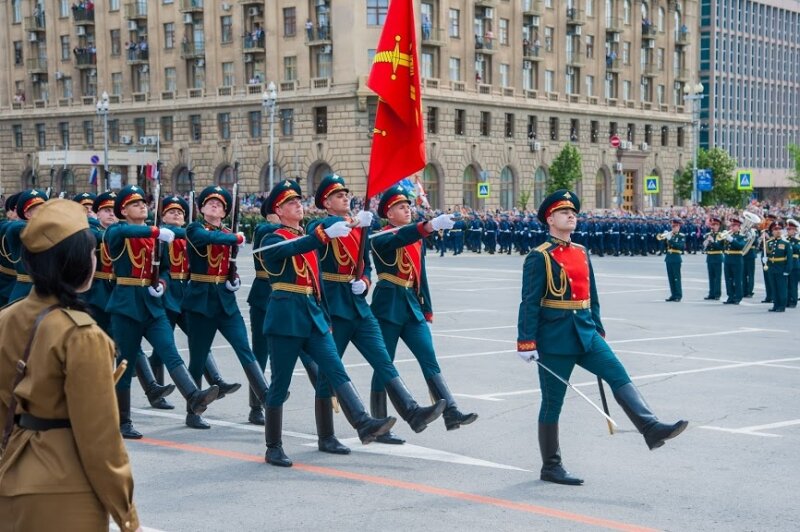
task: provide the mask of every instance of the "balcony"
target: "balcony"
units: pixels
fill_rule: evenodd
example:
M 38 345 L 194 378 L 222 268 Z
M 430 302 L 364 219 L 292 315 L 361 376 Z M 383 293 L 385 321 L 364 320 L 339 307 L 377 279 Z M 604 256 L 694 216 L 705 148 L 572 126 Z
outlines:
M 204 0 L 181 0 L 180 9 L 180 13 L 198 13 L 203 11 L 204 7 Z
M 78 69 L 96 68 L 96 52 L 92 52 L 87 50 L 83 50 L 75 53 L 76 63 L 75 64 Z
M 657 77 L 662 71 L 663 73 L 663 68 L 659 68 L 657 64 L 646 64 L 642 66 L 642 75 L 646 77 Z
M 684 68 L 680 68 L 675 71 L 675 80 L 677 81 L 684 82 L 688 82 L 690 78 L 689 71 L 688 69 Z
M 24 18 L 24 31 L 29 32 L 45 32 L 46 30 L 44 19 L 44 15 L 37 17 L 30 16 Z
M 652 40 L 656 39 L 658 31 L 656 26 L 651 23 L 647 24 L 643 23 L 642 26 L 642 38 L 645 40 Z
M 130 20 L 147 20 L 147 2 L 139 1 L 126 3 L 124 7 L 125 11 L 125 19 Z
M 243 6 L 259 6 L 263 7 L 265 1 L 261 0 L 239 0 L 239 4 Z
M 497 1 L 498 0 L 475 0 L 475 6 L 478 7 L 476 6 L 492 7 L 496 5 Z
M 31 58 L 26 60 L 27 70 L 28 74 L 47 74 L 48 70 L 47 62 L 48 64 L 47 58 Z
M 181 57 L 184 59 L 196 59 L 205 57 L 205 45 L 204 41 L 200 41 L 196 42 L 192 42 L 182 43 L 181 48 Z
M 567 54 L 567 58 L 566 62 L 568 66 L 579 67 L 584 66 L 585 62 L 585 58 L 583 52 L 573 52 Z
M 608 72 L 621 72 L 623 68 L 623 64 L 621 58 L 615 58 L 613 59 L 607 55 L 606 60 L 606 67 Z
M 80 7 L 73 4 L 72 11 L 74 24 L 78 26 L 94 25 L 95 18 L 94 17 L 95 13 L 94 9 L 90 10 L 85 9 Z
M 623 21 L 621 17 L 617 16 L 606 16 L 606 33 L 621 33 L 623 30 Z
M 426 30 L 423 26 L 422 33 L 422 44 L 428 46 L 438 46 L 440 47 L 446 45 L 446 33 L 445 29 L 441 28 L 429 28 Z
M 690 41 L 689 36 L 689 31 L 680 31 L 676 37 L 676 41 L 675 42 L 676 46 L 680 46 L 680 47 L 688 45 Z
M 128 49 L 127 64 L 130 65 L 136 65 L 147 64 L 149 60 L 149 50 Z
M 330 25 L 323 25 L 321 26 L 316 26 L 306 31 L 306 44 L 309 46 L 322 46 L 331 44 L 330 31 Z
M 481 53 L 491 55 L 495 53 L 493 39 L 488 39 L 479 35 L 475 35 L 475 50 Z
M 543 60 L 543 55 L 542 50 L 540 46 L 529 45 L 523 44 L 523 59 L 531 61 L 539 61 Z
M 523 16 L 542 16 L 544 12 L 544 0 L 522 0 L 522 12 Z
M 262 32 L 262 34 L 259 38 L 254 38 L 252 34 L 247 34 L 243 36 L 243 48 L 246 54 L 247 53 L 265 52 L 265 37 Z
M 567 7 L 567 25 L 582 25 L 586 23 L 586 18 L 585 11 L 582 9 L 574 7 Z

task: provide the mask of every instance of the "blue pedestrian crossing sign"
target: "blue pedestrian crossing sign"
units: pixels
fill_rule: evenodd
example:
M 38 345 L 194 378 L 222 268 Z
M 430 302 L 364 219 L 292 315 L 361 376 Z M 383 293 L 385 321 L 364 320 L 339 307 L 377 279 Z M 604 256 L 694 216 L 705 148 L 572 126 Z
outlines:
M 751 170 L 738 170 L 737 173 L 737 190 L 753 190 L 753 178 Z
M 490 195 L 490 184 L 487 182 L 480 182 L 477 186 L 477 192 L 478 198 L 488 198 Z
M 660 187 L 659 176 L 655 175 L 651 175 L 649 176 L 645 176 L 645 181 L 644 194 L 658 194 L 660 191 Z

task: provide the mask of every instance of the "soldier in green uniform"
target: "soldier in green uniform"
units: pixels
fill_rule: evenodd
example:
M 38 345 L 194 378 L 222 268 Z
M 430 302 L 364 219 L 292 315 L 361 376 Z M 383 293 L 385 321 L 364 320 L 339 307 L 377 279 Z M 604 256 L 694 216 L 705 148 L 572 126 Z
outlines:
M 3 233 L 3 252 L 14 266 L 16 274 L 15 282 L 9 296 L 8 302 L 12 302 L 27 296 L 33 286 L 32 281 L 21 258 L 22 246 L 20 235 L 26 226 L 28 221 L 34 216 L 38 209 L 42 205 L 49 199 L 44 191 L 33 189 L 22 191 L 17 201 L 16 208 L 17 220 L 7 225 Z
M 681 231 L 682 220 L 676 217 L 672 219 L 671 224 L 672 230 L 662 233 L 662 238 L 666 245 L 665 259 L 670 291 L 670 297 L 665 300 L 668 302 L 680 302 L 682 298 L 682 284 L 681 273 L 682 255 L 685 251 L 686 243 L 685 236 Z
M 387 393 L 401 418 L 408 422 L 416 433 L 422 432 L 428 424 L 440 416 L 446 404 L 442 399 L 432 406 L 422 407 L 416 402 L 400 376 L 389 355 L 377 321 L 365 299 L 370 283 L 371 266 L 368 245 L 361 246 L 361 239 L 369 238 L 368 229 L 371 225 L 373 216 L 371 212 L 362 209 L 357 216 L 359 226 L 366 228 L 362 231 L 353 231 L 345 237 L 333 239 L 319 252 L 324 290 L 332 323 L 333 335 L 340 358 L 344 355 L 348 345 L 352 342 L 374 370 L 379 381 L 385 383 L 386 392 L 382 390 L 371 392 L 371 412 L 377 417 L 385 417 L 387 409 L 386 401 Z M 318 222 L 327 227 L 339 221 L 354 222 L 349 213 L 350 194 L 343 178 L 335 174 L 324 177 L 315 193 L 315 203 L 318 208 L 326 210 L 329 216 Z M 317 428 L 321 443 L 324 435 L 333 435 L 333 423 L 330 399 L 317 398 Z M 397 443 L 390 432 L 377 438 L 380 443 Z M 362 252 L 363 274 L 356 278 L 359 253 Z M 308 226 L 309 233 L 314 231 L 315 222 Z
M 451 214 L 442 214 L 428 221 L 411 224 L 411 199 L 406 188 L 396 184 L 383 193 L 378 208 L 378 214 L 390 222 L 385 228 L 386 234 L 377 233 L 369 241 L 379 279 L 373 294 L 371 309 L 378 321 L 385 344 L 393 362 L 398 342 L 401 338 L 418 361 L 432 398 L 436 401 L 444 399 L 447 404 L 442 416 L 447 430 L 454 430 L 474 422 L 479 415 L 472 413 L 461 413 L 447 385 L 437 361 L 429 325 L 433 320 L 433 312 L 425 265 L 425 249 L 421 241 L 440 229 L 452 229 L 454 222 Z M 383 393 L 386 382 L 376 373 L 372 381 L 373 394 Z M 381 416 L 380 408 L 386 405 L 384 399 L 374 403 L 373 415 Z M 477 246 L 481 245 L 478 237 Z
M 283 180 L 274 187 L 266 200 L 265 214 L 277 214 L 281 224 L 262 241 L 266 245 L 276 245 L 262 253 L 263 264 L 268 274 L 272 290 L 264 322 L 264 332 L 271 343 L 271 357 L 272 381 L 266 411 L 266 462 L 276 466 L 289 467 L 293 465 L 282 449 L 282 416 L 284 403 L 298 355 L 303 351 L 316 362 L 339 400 L 347 420 L 357 431 L 362 443 L 367 444 L 389 431 L 396 421 L 393 417 L 376 419 L 368 415 L 338 355 L 327 311 L 316 250 L 324 249 L 331 239 L 349 236 L 351 229 L 345 221 L 338 221 L 327 227 L 319 223 L 312 233 L 306 234 L 300 226 L 304 214 L 299 184 L 290 180 Z
M 16 281 L 16 271 L 13 263 L 10 258 L 10 251 L 6 245 L 5 229 L 17 220 L 16 206 L 20 193 L 16 193 L 8 197 L 4 203 L 6 218 L 0 225 L 0 307 L 5 306 L 9 301 L 9 297 Z
M 230 214 L 233 204 L 233 199 L 228 191 L 218 186 L 209 186 L 199 193 L 197 201 L 203 220 L 190 223 L 186 230 L 187 248 L 189 261 L 190 281 L 184 293 L 182 308 L 186 314 L 190 355 L 190 373 L 198 383 L 206 366 L 209 351 L 217 330 L 229 342 L 243 368 L 250 386 L 261 402 L 265 403 L 269 388 L 263 372 L 250 348 L 245 325 L 234 294 L 242 286 L 238 275 L 232 282 L 229 278 L 232 246 L 243 246 L 246 237 L 241 233 L 235 234 L 222 224 L 223 219 Z
M 545 481 L 579 486 L 584 480 L 573 476 L 563 468 L 559 444 L 558 421 L 567 387 L 545 370 L 544 365 L 567 381 L 576 364 L 609 383 L 616 399 L 641 434 L 651 450 L 659 447 L 682 432 L 689 423 L 683 420 L 671 425 L 659 422 L 631 381 L 624 367 L 604 339 L 605 331 L 600 318 L 600 307 L 592 267 L 586 248 L 571 242 L 570 237 L 575 228 L 581 201 L 574 193 L 563 189 L 553 193 L 544 200 L 538 211 L 539 221 L 548 225 L 550 234 L 548 240 L 530 252 L 526 258 L 523 269 L 522 294 L 518 318 L 518 355 L 526 362 L 537 361 L 542 395 L 538 429 L 539 442 L 543 464 L 540 478 Z
M 771 213 L 766 213 L 764 223 L 759 239 L 757 241 L 760 248 L 760 252 L 762 256 L 762 268 L 765 287 L 765 297 L 760 303 L 774 303 L 774 288 L 772 285 L 773 277 L 768 273 L 769 271 L 765 242 L 768 241 L 771 235 L 769 227 L 770 228 L 771 224 L 778 221 L 777 216 Z
M 96 195 L 90 192 L 85 192 L 77 194 L 73 197 L 73 200 L 83 206 L 87 212 L 87 216 L 91 219 L 95 219 L 94 203 L 96 199 Z
M 787 240 L 792 244 L 792 262 L 793 266 L 789 274 L 788 296 L 787 301 L 787 308 L 796 308 L 798 301 L 798 283 L 800 283 L 800 237 L 798 237 L 798 228 L 800 228 L 800 222 L 794 219 L 788 219 L 786 228 L 787 230 Z
M 709 282 L 709 290 L 708 295 L 703 299 L 708 300 L 719 300 L 721 296 L 722 263 L 723 259 L 724 242 L 719 239 L 721 219 L 713 215 L 710 219 L 710 231 L 706 236 L 703 243 L 704 250 L 706 254 L 706 260 Z
M 111 314 L 111 329 L 121 357 L 128 361 L 129 366 L 117 385 L 117 396 L 120 414 L 120 428 L 124 438 L 139 439 L 143 435 L 134 429 L 130 414 L 130 385 L 136 358 L 140 354 L 142 337 L 146 338 L 163 360 L 177 388 L 188 402 L 193 413 L 202 414 L 210 403 L 217 398 L 220 389 L 215 385 L 201 391 L 188 372 L 175 346 L 174 335 L 167 318 L 162 299 L 166 286 L 162 279 L 156 286 L 151 286 L 154 250 L 159 241 L 168 243 L 174 239 L 174 233 L 168 229 L 145 225 L 148 213 L 143 190 L 135 185 L 128 185 L 117 194 L 113 210 L 118 219 L 124 220 L 108 228 L 105 236 L 114 271 L 115 284 L 105 310 Z
M 784 312 L 787 305 L 789 276 L 794 267 L 793 245 L 782 236 L 783 227 L 780 222 L 772 222 L 768 229 L 772 236 L 767 242 L 767 272 L 770 277 L 773 291 L 773 307 L 768 310 L 771 312 Z
M 744 274 L 743 249 L 746 244 L 746 239 L 741 233 L 741 220 L 735 216 L 730 218 L 728 226 L 729 232 L 725 238 L 724 247 L 724 270 L 727 299 L 722 303 L 729 304 L 738 305 L 743 297 L 744 293 Z

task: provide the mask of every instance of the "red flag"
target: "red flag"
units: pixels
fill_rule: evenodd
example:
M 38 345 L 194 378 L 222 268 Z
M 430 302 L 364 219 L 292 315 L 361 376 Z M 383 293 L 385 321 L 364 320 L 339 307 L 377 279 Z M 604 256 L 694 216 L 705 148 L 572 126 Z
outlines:
M 424 168 L 426 161 L 423 126 L 420 101 L 421 96 L 419 76 L 415 18 L 412 0 L 391 0 L 367 84 L 379 97 L 372 143 L 367 190 L 367 197 L 380 193 L 402 179 Z

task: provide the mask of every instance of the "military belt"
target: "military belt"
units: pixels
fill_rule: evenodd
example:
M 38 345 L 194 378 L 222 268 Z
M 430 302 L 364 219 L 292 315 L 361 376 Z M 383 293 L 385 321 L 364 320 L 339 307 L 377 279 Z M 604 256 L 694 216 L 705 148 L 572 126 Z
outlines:
M 542 307 L 565 310 L 572 310 L 589 309 L 591 306 L 591 299 L 579 300 L 553 300 L 544 298 L 540 300 L 540 304 Z
M 787 257 L 782 257 L 778 258 L 768 258 L 768 262 L 776 263 L 781 262 L 785 262 L 787 259 Z
M 121 277 L 117 277 L 116 280 L 117 285 L 128 286 L 134 286 L 143 287 L 150 286 L 151 282 L 150 278 L 139 278 Z
M 355 275 L 322 272 L 322 279 L 326 281 L 336 282 L 343 283 L 348 283 L 355 280 Z
M 13 269 L 5 267 L 0 265 L 0 273 L 10 276 L 16 277 L 16 271 Z
M 172 280 L 185 280 L 189 279 L 190 275 L 188 272 L 170 272 L 169 275 Z
M 724 253 L 728 255 L 741 255 L 743 254 L 741 250 L 726 250 Z
M 683 251 L 684 250 L 673 249 L 669 249 L 668 252 L 671 253 L 681 254 Z
M 227 281 L 227 275 L 215 275 L 197 274 L 193 273 L 189 276 L 191 281 L 206 283 L 215 284 L 221 284 Z
M 283 291 L 302 294 L 307 295 L 312 295 L 314 292 L 314 288 L 310 286 L 303 286 L 289 283 L 280 282 L 272 284 L 272 291 Z
M 260 270 L 258 270 L 254 273 L 256 274 L 256 278 L 263 279 L 269 279 L 269 275 L 266 271 Z
M 111 281 L 115 279 L 115 275 L 113 273 L 97 271 L 93 274 L 95 279 L 106 280 Z
M 707 251 L 707 254 L 710 255 L 718 255 L 724 253 L 721 251 Z
M 22 414 L 15 416 L 15 423 L 20 427 L 27 430 L 40 431 L 45 431 L 55 429 L 71 428 L 71 423 L 69 419 L 46 419 L 37 417 L 30 414 Z
M 450 229 L 450 232 L 460 232 L 463 230 L 459 229 Z
M 33 281 L 31 276 L 26 274 L 16 274 L 16 278 L 17 282 L 33 283 Z
M 379 273 L 377 277 L 381 280 L 384 280 L 396 285 L 407 288 L 411 288 L 415 285 L 412 280 L 404 279 L 394 275 L 387 273 Z
M 793 254 L 793 258 L 796 259 L 800 259 L 800 255 L 796 254 Z

